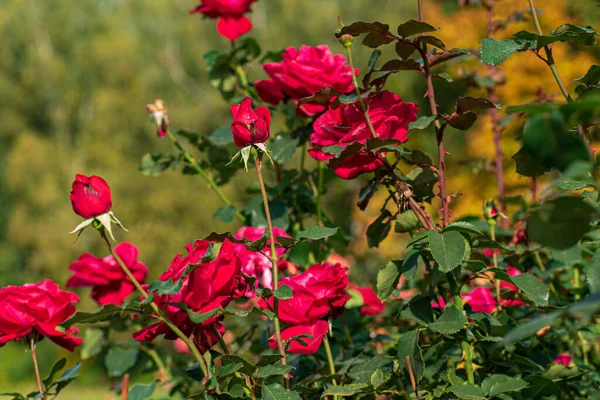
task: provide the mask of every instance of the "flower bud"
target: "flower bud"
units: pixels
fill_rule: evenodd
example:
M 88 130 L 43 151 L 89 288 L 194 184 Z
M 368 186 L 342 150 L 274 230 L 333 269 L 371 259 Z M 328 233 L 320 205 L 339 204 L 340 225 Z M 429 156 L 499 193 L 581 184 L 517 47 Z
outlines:
M 77 214 L 87 219 L 94 218 L 98 216 L 109 212 L 112 206 L 112 197 L 110 188 L 106 181 L 100 177 L 96 176 L 87 176 L 78 174 L 73 182 L 70 197 L 73 209 Z
M 153 104 L 147 104 L 146 107 L 147 110 L 150 114 L 150 116 L 155 123 L 157 128 L 157 135 L 162 138 L 166 135 L 166 132 L 170 123 L 167 110 L 164 106 L 164 102 L 160 99 L 156 99 Z
M 487 221 L 492 220 L 496 220 L 500 214 L 500 213 L 494 201 L 490 201 L 485 203 L 484 202 L 483 211 L 482 209 L 484 219 Z
M 235 143 L 238 147 L 243 148 L 251 145 L 263 143 L 269 138 L 271 119 L 270 111 L 265 106 L 260 106 L 255 109 L 252 108 L 252 99 L 246 96 L 240 105 L 232 105 L 230 108 L 233 120 L 231 127 Z

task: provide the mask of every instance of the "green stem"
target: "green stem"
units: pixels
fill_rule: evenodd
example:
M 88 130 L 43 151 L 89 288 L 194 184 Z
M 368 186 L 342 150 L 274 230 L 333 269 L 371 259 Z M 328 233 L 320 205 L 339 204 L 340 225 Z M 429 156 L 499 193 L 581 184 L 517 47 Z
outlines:
M 579 339 L 582 353 L 584 364 L 585 366 L 589 365 L 589 361 L 587 353 L 587 346 L 582 334 L 580 330 L 577 334 Z
M 324 166 L 322 162 L 317 162 L 318 168 L 318 177 L 317 188 L 316 203 L 317 225 L 321 226 L 323 225 L 322 214 L 323 216 L 322 208 L 323 210 L 322 199 L 323 186 L 324 176 Z
M 342 314 L 342 319 L 343 323 L 344 331 L 346 338 L 349 343 L 350 348 L 351 347 L 353 346 L 353 342 L 349 328 L 347 322 L 345 313 Z
M 581 287 L 581 282 L 580 271 L 578 267 L 576 266 L 573 267 L 573 272 L 574 286 L 577 290 L 578 289 Z M 579 300 L 581 299 L 581 295 L 578 293 L 576 294 L 575 295 L 575 300 Z
M 262 164 L 260 156 L 258 154 L 255 158 L 255 166 L 263 200 L 269 235 L 271 253 L 270 257 L 272 265 L 273 279 L 273 291 L 277 290 L 279 282 L 278 259 L 275 244 L 275 239 L 267 195 L 262 172 Z M 274 320 L 274 324 L 277 346 L 282 357 L 282 364 L 285 365 L 287 363 L 285 350 L 281 336 L 281 332 L 280 321 L 278 313 L 278 299 L 273 295 Z
M 544 264 L 539 253 L 540 252 L 536 250 L 535 252 L 534 250 L 534 257 L 538 265 L 542 272 L 546 271 Z M 557 299 L 559 298 L 559 295 L 552 281 L 551 281 L 549 285 L 550 289 Z
M 180 338 L 185 342 L 196 359 L 206 379 L 210 378 L 208 366 L 200 353 L 197 347 L 176 325 L 172 323 L 164 313 L 153 300 L 150 304 L 154 311 L 159 317 L 159 319 L 163 322 Z M 133 275 L 129 269 L 124 263 L 122 259 L 117 255 L 109 241 L 104 230 L 101 234 L 103 240 L 108 248 L 110 253 L 120 266 L 124 272 L 145 300 L 149 297 L 147 292 L 142 287 L 138 280 Z
M 30 348 L 32 356 L 36 377 L 39 393 L 42 394 L 42 399 L 46 399 L 46 393 L 45 395 L 44 391 L 40 374 L 36 352 L 36 343 L 33 337 L 31 337 L 30 340 Z
M 367 106 L 363 100 L 355 71 L 354 66 L 351 48 L 352 42 L 344 46 L 347 52 L 348 60 L 350 65 L 354 88 L 357 95 L 359 99 L 359 102 L 365 118 L 365 121 L 373 137 L 376 137 L 376 133 L 369 115 Z
M 502 304 L 501 299 L 501 295 L 500 280 L 496 278 L 495 282 L 496 298 L 499 306 Z M 490 230 L 490 235 L 492 240 L 495 241 L 496 239 L 495 231 L 496 221 L 492 219 L 488 219 L 488 223 Z M 496 249 L 492 249 L 493 256 L 493 260 L 494 268 L 498 268 L 498 264 L 497 255 Z
M 326 333 L 323 337 L 323 342 L 325 349 L 327 357 L 330 375 L 336 375 L 336 371 L 332 353 L 330 345 L 328 338 L 328 333 Z M 332 381 L 334 386 L 338 385 L 336 380 L 334 378 Z M 336 400 L 340 397 L 334 395 L 332 399 Z
M 231 351 L 228 346 L 225 342 L 223 337 L 220 332 L 216 326 L 217 325 L 212 325 L 212 328 L 213 332 L 216 336 L 222 349 L 225 354 L 230 355 Z
M 227 206 L 232 206 L 232 203 L 222 191 L 216 183 L 210 176 L 197 162 L 193 155 L 186 151 L 168 127 L 166 131 L 168 137 L 177 149 L 182 153 L 184 158 L 196 172 L 198 172 L 208 184 L 210 188 L 214 191 L 220 200 Z M 236 218 L 242 222 L 242 223 L 246 223 L 246 219 L 240 211 L 236 210 L 235 214 Z
M 469 383 L 474 384 L 474 380 L 472 356 L 471 348 L 468 342 L 467 338 L 467 334 L 465 332 L 465 337 L 461 340 L 460 345 L 465 357 L 464 364 L 467 375 L 467 379 Z M 460 289 L 456 282 L 456 281 L 452 272 L 448 272 L 446 275 L 451 291 L 454 297 L 454 301 L 457 307 L 463 309 L 464 304 L 462 299 L 460 296 Z
M 167 378 L 169 382 L 173 382 L 173 378 L 170 372 L 166 367 L 157 351 L 154 349 L 143 346 L 141 346 L 142 351 L 146 353 L 154 362 L 159 370 Z

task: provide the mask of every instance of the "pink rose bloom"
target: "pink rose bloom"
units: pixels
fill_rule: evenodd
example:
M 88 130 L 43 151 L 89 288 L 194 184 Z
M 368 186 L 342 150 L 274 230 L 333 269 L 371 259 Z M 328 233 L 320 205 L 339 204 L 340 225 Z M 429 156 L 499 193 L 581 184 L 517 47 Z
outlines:
M 492 313 L 497 306 L 496 300 L 490 289 L 485 287 L 480 287 L 475 289 L 469 293 L 460 296 L 471 306 L 472 311 L 479 312 Z
M 309 154 L 318 161 L 328 161 L 335 156 L 324 151 L 323 147 L 334 146 L 346 147 L 354 143 L 364 144 L 368 139 L 373 137 L 367 125 L 359 102 L 351 104 L 342 104 L 339 108 L 329 110 L 317 118 L 313 124 L 313 132 L 310 136 L 310 147 Z M 418 106 L 413 103 L 404 103 L 400 97 L 390 91 L 385 91 L 370 98 L 369 103 L 369 115 L 377 138 L 384 139 L 392 139 L 402 142 L 408 141 L 408 124 L 416 120 Z M 373 153 L 363 150 L 352 155 L 340 163 L 332 167 L 336 175 L 344 179 L 352 179 L 361 174 L 375 171 L 383 165 L 380 157 Z
M 263 68 L 271 79 L 256 81 L 254 85 L 260 98 L 265 102 L 275 105 L 287 98 L 291 99 L 296 103 L 302 98 L 312 96 L 324 87 L 331 87 L 342 94 L 354 90 L 352 79 L 351 69 L 346 63 L 346 58 L 338 54 L 333 55 L 328 45 L 320 45 L 315 47 L 302 45 L 299 50 L 293 47 L 287 48 L 283 53 L 281 62 L 264 63 Z M 325 111 L 327 107 L 321 104 L 313 103 L 305 103 L 297 109 L 297 115 L 304 117 L 311 117 Z
M 240 36 L 250 31 L 252 27 L 252 23 L 244 14 L 250 11 L 251 4 L 258 0 L 200 0 L 201 4 L 189 12 L 194 13 L 199 13 L 211 19 L 218 19 L 217 24 L 217 30 L 220 35 L 231 40 L 235 40 Z
M 97 258 L 91 254 L 85 253 L 80 256 L 78 260 L 71 264 L 69 268 L 73 272 L 73 276 L 68 280 L 66 286 L 74 288 L 79 287 L 92 287 L 91 297 L 100 305 L 112 304 L 121 305 L 124 301 L 135 289 L 134 285 L 117 262 L 112 255 L 101 258 Z M 146 278 L 148 270 L 144 264 L 138 261 L 139 250 L 132 244 L 124 242 L 119 244 L 115 247 L 116 254 L 121 258 L 138 282 L 143 283 Z
M 249 250 L 243 244 L 235 243 L 231 243 L 236 253 L 242 262 L 242 272 L 246 275 L 257 278 L 257 284 L 264 288 L 273 289 L 273 283 L 272 264 L 269 258 L 271 254 L 270 245 L 270 240 L 267 240 L 265 247 L 261 251 L 268 256 Z M 242 227 L 233 235 L 237 239 L 245 239 L 249 241 L 255 241 L 263 237 L 265 233 L 266 227 L 256 228 L 258 227 Z M 291 236 L 284 230 L 274 226 L 273 231 L 275 238 L 280 237 L 290 238 Z M 291 263 L 284 260 L 279 260 L 279 271 L 284 270 L 289 268 Z M 285 248 L 276 248 L 276 254 L 279 259 L 285 252 Z M 254 288 L 249 287 L 245 295 L 250 298 L 254 296 Z
M 562 353 L 558 355 L 558 356 L 553 362 L 553 364 L 560 364 L 565 366 L 569 366 L 571 363 L 573 359 L 573 356 L 567 353 Z

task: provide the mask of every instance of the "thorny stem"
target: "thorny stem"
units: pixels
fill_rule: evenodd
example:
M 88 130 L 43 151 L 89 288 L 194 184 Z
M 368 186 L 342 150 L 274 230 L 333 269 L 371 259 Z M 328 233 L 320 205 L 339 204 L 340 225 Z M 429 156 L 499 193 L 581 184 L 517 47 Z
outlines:
M 30 348 L 32 356 L 36 378 L 39 392 L 41 395 L 44 391 L 40 374 L 36 352 L 36 344 L 35 340 L 32 336 L 30 339 Z M 42 396 L 42 399 L 46 397 L 44 393 Z
M 488 219 L 488 223 L 490 231 L 490 234 L 492 241 L 495 241 L 496 239 L 495 231 L 496 221 L 492 219 Z M 495 280 L 496 298 L 499 305 L 501 304 L 500 287 L 500 281 L 501 280 L 497 279 Z M 498 259 L 496 249 L 492 249 L 493 259 L 494 268 L 498 268 Z
M 316 207 L 317 225 L 323 226 L 322 214 L 323 214 L 322 194 L 323 190 L 324 172 L 324 164 L 321 162 L 317 162 L 318 170 L 317 192 L 316 193 Z
M 167 135 L 176 148 L 182 153 L 185 159 L 196 172 L 198 172 L 208 184 L 209 186 L 226 206 L 232 206 L 231 202 L 211 177 L 197 162 L 193 155 L 192 155 L 186 150 L 182 146 L 174 135 L 168 127 L 166 130 Z M 235 217 L 243 223 L 245 223 L 246 219 L 240 211 L 236 210 Z
M 439 166 L 438 164 L 439 176 L 440 196 L 442 204 L 442 219 L 444 228 L 449 222 L 450 216 L 449 203 L 450 199 L 447 194 L 445 171 L 445 161 L 446 153 L 443 141 L 443 136 L 444 130 L 437 118 L 434 123 L 438 148 Z M 433 83 L 427 53 L 427 45 L 423 43 L 423 48 L 419 52 L 423 60 L 423 70 L 426 81 L 427 89 L 427 95 L 429 102 L 431 112 L 433 116 L 437 116 L 438 112 Z M 424 9 L 423 0 L 418 0 L 419 16 L 419 21 L 424 23 Z
M 196 345 L 191 341 L 189 337 L 182 332 L 174 323 L 170 321 L 163 311 L 157 305 L 153 299 L 150 304 L 155 313 L 159 316 L 159 319 L 167 325 L 177 336 L 183 340 L 195 357 L 206 379 L 210 378 L 208 367 L 205 360 L 200 353 Z M 104 231 L 102 231 L 101 234 L 102 238 L 106 245 L 110 253 L 116 261 L 144 299 L 148 299 L 149 295 L 143 288 L 137 279 L 133 275 L 123 261 L 114 250 Z
M 327 356 L 330 375 L 335 375 L 336 371 L 332 353 L 330 345 L 328 338 L 328 333 L 326 333 L 323 337 L 323 342 Z M 334 386 L 337 386 L 337 382 L 334 378 L 332 381 Z M 336 400 L 340 397 L 335 395 L 332 397 Z
M 262 162 L 260 157 L 258 154 L 255 158 L 255 166 L 263 200 L 269 235 L 271 252 L 270 257 L 272 265 L 273 279 L 273 291 L 277 290 L 279 282 L 278 259 L 275 246 L 275 239 L 267 195 L 262 172 Z M 287 364 L 286 355 L 281 336 L 281 332 L 280 321 L 278 313 L 278 299 L 273 295 L 274 324 L 276 340 L 279 351 L 283 358 L 281 360 L 283 365 Z M 287 377 L 285 382 L 289 382 Z
M 355 72 L 351 49 L 351 43 L 344 46 L 346 48 L 355 90 L 359 98 L 360 105 L 364 115 L 366 124 L 370 131 L 372 137 L 377 137 L 375 130 L 369 115 L 367 106 L 362 99 L 358 83 Z M 429 217 L 421 207 L 416 202 L 412 197 L 412 193 L 408 196 L 409 205 L 421 223 L 427 230 L 436 229 Z M 383 158 L 383 162 L 390 175 L 396 182 L 400 182 L 388 162 Z M 404 195 L 403 191 L 397 194 L 400 196 Z
M 506 204 L 504 203 L 505 191 L 503 169 L 502 131 L 500 124 L 499 114 L 497 109 L 494 107 L 488 110 L 492 125 L 493 135 L 493 141 L 495 149 L 495 161 L 494 166 L 497 190 L 497 195 L 500 205 L 501 212 L 506 214 Z M 494 1 L 490 1 L 488 7 L 487 38 L 493 38 L 494 30 L 493 18 L 494 14 Z M 494 85 L 487 90 L 489 100 L 497 104 L 499 101 Z M 485 65 L 489 75 L 493 75 L 499 68 L 491 65 Z M 500 226 L 506 229 L 508 220 L 501 219 Z
M 417 384 L 413 370 L 410 359 L 410 356 L 406 356 L 405 359 L 411 383 L 412 386 L 417 400 L 420 400 L 420 396 L 418 392 L 418 388 Z
M 560 75 L 553 56 L 552 49 L 550 46 L 544 46 L 544 49 L 547 56 L 546 62 L 550 69 L 554 78 L 567 102 L 573 102 L 573 99 L 570 95 L 567 88 Z M 528 0 L 530 8 L 534 21 L 538 35 L 543 35 L 543 34 L 535 6 L 532 0 Z M 593 158 L 592 150 L 589 146 L 589 141 L 586 129 L 579 123 L 577 127 L 579 134 L 581 138 L 587 146 L 590 154 Z

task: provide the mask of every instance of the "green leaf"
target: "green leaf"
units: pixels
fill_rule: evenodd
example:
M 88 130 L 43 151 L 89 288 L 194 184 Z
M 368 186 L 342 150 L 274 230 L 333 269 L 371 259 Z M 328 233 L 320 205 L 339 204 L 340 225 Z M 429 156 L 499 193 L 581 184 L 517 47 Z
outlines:
M 208 141 L 214 145 L 219 147 L 223 147 L 228 145 L 234 143 L 233 138 L 233 134 L 229 125 L 221 126 L 216 129 L 207 137 Z
M 450 335 L 455 333 L 462 329 L 467 323 L 467 318 L 465 312 L 453 304 L 447 305 L 442 314 L 437 320 L 430 324 L 429 323 L 429 328 L 432 330 L 445 335 Z
M 521 147 L 519 151 L 512 156 L 516 164 L 516 170 L 518 174 L 528 177 L 535 177 L 543 175 L 551 168 L 547 168 L 542 165 L 539 160 L 529 153 L 529 152 L 525 147 Z
M 43 378 L 43 383 L 46 387 L 50 386 L 53 381 L 55 375 L 66 366 L 66 358 L 63 357 L 56 362 L 54 364 L 51 369 L 50 373 L 48 375 L 44 380 Z
M 456 231 L 478 236 L 483 236 L 485 235 L 472 224 L 468 222 L 464 221 L 457 221 L 452 223 L 451 223 L 444 228 L 444 232 L 451 231 Z
M 272 157 L 276 162 L 283 163 L 291 159 L 295 152 L 297 146 L 299 142 L 299 138 L 293 138 L 288 134 L 281 134 L 274 139 L 271 143 L 270 148 L 272 152 Z
M 397 350 L 398 363 L 401 368 L 407 368 L 406 357 L 408 356 L 417 382 L 419 383 L 424 369 L 424 363 L 421 349 L 419 345 L 419 329 L 413 330 L 403 334 L 398 341 Z
M 409 43 L 402 41 L 397 41 L 395 45 L 395 50 L 399 57 L 403 59 L 407 59 L 416 51 L 416 47 L 413 45 Z
M 526 43 L 520 43 L 514 40 L 502 40 L 498 41 L 490 38 L 484 38 L 481 43 L 481 62 L 491 65 L 498 65 L 504 61 L 515 52 L 524 50 L 526 47 Z
M 139 169 L 143 175 L 150 176 L 158 176 L 163 171 L 170 167 L 175 160 L 175 157 L 168 153 L 147 153 L 141 158 Z
M 278 199 L 269 202 L 269 206 L 273 225 L 285 230 L 289 227 L 290 219 L 288 208 L 285 203 Z M 251 225 L 261 227 L 267 226 L 267 222 L 265 214 L 263 201 L 261 196 L 256 196 L 249 201 L 245 209 L 246 213 L 250 214 Z
M 398 71 L 411 70 L 420 71 L 421 67 L 419 63 L 412 59 L 403 60 L 397 59 L 392 59 L 384 64 L 381 68 L 377 69 L 378 72 L 389 71 Z
M 522 273 L 522 274 L 510 277 L 514 284 L 531 300 L 538 306 L 547 306 L 549 296 L 548 289 L 545 284 L 536 277 L 528 273 Z
M 300 396 L 297 392 L 293 391 L 287 391 L 282 385 L 278 383 L 272 384 L 263 384 L 262 389 L 262 400 L 301 400 Z
M 525 381 L 521 379 L 514 377 L 510 377 L 506 375 L 500 374 L 495 374 L 488 377 L 482 382 L 481 386 L 486 395 L 491 398 L 496 396 L 502 393 L 508 392 L 519 391 L 528 386 L 529 384 Z
M 419 130 L 423 130 L 428 128 L 431 124 L 437 117 L 438 116 L 433 115 L 431 116 L 423 116 L 419 117 L 416 121 L 409 123 L 408 129 L 411 130 L 415 129 Z
M 440 49 L 444 50 L 446 49 L 445 45 L 442 40 L 434 36 L 424 35 L 415 38 L 416 41 L 423 43 L 429 44 Z
M 259 368 L 255 375 L 256 378 L 266 378 L 270 376 L 277 375 L 285 375 L 291 372 L 294 368 L 293 366 L 289 365 L 274 364 L 270 364 Z
M 130 400 L 144 400 L 150 397 L 154 391 L 157 382 L 154 382 L 149 385 L 142 385 L 138 384 L 133 386 L 129 391 L 127 399 Z
M 423 33 L 433 32 L 439 29 L 432 26 L 432 25 L 412 19 L 403 23 L 398 26 L 397 31 L 400 36 L 404 38 Z
M 591 26 L 581 27 L 570 24 L 565 24 L 560 26 L 554 31 L 552 35 L 537 35 L 533 33 L 525 31 L 518 32 L 511 37 L 525 43 L 529 47 L 538 50 L 555 42 L 571 40 L 584 45 L 592 45 L 596 43 L 595 38 L 597 34 Z
M 113 304 L 107 304 L 99 309 L 92 311 L 88 311 L 78 312 L 69 319 L 62 324 L 63 327 L 68 328 L 72 326 L 77 323 L 92 323 L 105 321 L 111 318 L 114 313 L 122 311 L 122 308 Z
M 523 389 L 522 394 L 526 399 L 531 399 L 535 400 L 550 396 L 560 392 L 560 387 L 555 383 L 551 380 L 540 376 L 529 376 L 524 378 L 529 384 L 528 388 Z
M 589 87 L 590 86 L 594 86 L 599 84 L 600 82 L 600 65 L 592 65 L 588 70 L 585 75 L 579 78 L 575 79 L 575 81 L 580 82 Z
M 407 210 L 399 215 L 396 220 L 395 229 L 395 233 L 403 233 L 412 231 L 420 227 L 421 225 L 415 213 L 411 210 Z
M 187 309 L 187 312 L 189 317 L 191 321 L 197 324 L 200 324 L 204 322 L 218 314 L 223 312 L 223 309 L 219 308 L 215 308 L 215 309 L 209 311 L 205 313 L 197 312 Z
M 77 363 L 72 367 L 64 371 L 56 382 L 55 381 L 56 387 L 56 393 L 59 393 L 63 388 L 67 386 L 78 377 L 81 364 Z
M 434 321 L 433 310 L 431 306 L 431 298 L 419 295 L 414 298 L 410 300 L 408 307 L 404 309 L 401 313 L 401 317 L 407 319 L 415 321 L 423 326 L 427 326 Z
M 148 289 L 150 293 L 155 293 L 159 295 L 173 295 L 179 293 L 183 285 L 183 280 L 174 281 L 170 279 L 166 281 L 161 281 L 157 280 L 150 283 Z
M 376 369 L 371 376 L 370 381 L 374 389 L 377 389 L 385 383 L 386 379 L 384 374 L 380 369 Z
M 275 297 L 280 300 L 284 300 L 291 299 L 293 295 L 292 290 L 290 287 L 284 284 L 284 285 L 279 286 L 273 293 L 274 297 Z
M 262 355 L 259 360 L 256 364 L 257 367 L 260 367 L 272 364 L 279 363 L 279 361 L 283 358 L 281 355 L 277 354 L 270 354 L 266 355 Z
M 214 215 L 214 217 L 218 218 L 220 220 L 225 223 L 229 223 L 233 222 L 234 216 L 235 218 L 236 209 L 234 206 L 230 205 L 230 206 L 218 208 Z
M 389 25 L 378 22 L 377 21 L 373 22 L 358 21 L 344 27 L 334 35 L 338 38 L 345 34 L 349 34 L 352 36 L 357 36 L 364 33 L 376 33 L 384 35 L 389 32 Z
M 294 236 L 298 240 L 306 239 L 311 240 L 318 240 L 333 236 L 338 232 L 338 227 L 334 228 L 318 226 L 312 226 L 305 230 L 299 232 Z
M 322 393 L 321 398 L 329 396 L 353 396 L 359 393 L 365 388 L 369 386 L 368 384 L 364 383 L 354 383 L 338 386 L 330 386 Z
M 461 234 L 455 231 L 444 232 L 441 234 L 431 229 L 428 234 L 429 243 L 432 255 L 436 261 L 445 272 L 451 271 L 462 263 L 466 248 L 465 240 Z
M 458 97 L 456 104 L 456 112 L 460 114 L 470 111 L 475 111 L 499 108 L 498 106 L 489 100 L 484 98 L 468 97 Z
M 344 306 L 346 309 L 357 308 L 364 306 L 364 299 L 362 295 L 359 291 L 353 289 L 349 289 L 348 288 L 347 293 L 350 297 Z
M 364 45 L 371 48 L 376 48 L 382 45 L 388 44 L 393 41 L 394 41 L 394 39 L 383 35 L 378 32 L 377 33 L 373 32 L 367 34 L 362 43 Z
M 100 329 L 93 328 L 89 328 L 85 330 L 85 335 L 81 349 L 81 355 L 82 361 L 93 357 L 99 354 L 103 349 L 107 342 L 106 341 L 104 333 L 104 330 Z
M 369 247 L 378 247 L 381 242 L 387 237 L 391 228 L 391 219 L 392 215 L 389 211 L 384 209 L 379 217 L 368 226 L 366 234 L 367 234 L 367 241 Z
M 557 111 L 549 115 L 546 114 L 534 115 L 530 117 L 524 127 L 523 142 L 523 146 L 532 157 L 539 162 L 545 169 L 556 168 L 562 172 L 572 163 L 576 161 L 590 161 L 589 151 L 586 146 L 579 137 L 570 133 L 562 117 Z
M 448 388 L 448 390 L 461 399 L 485 400 L 485 396 L 483 390 L 479 387 L 473 384 L 466 382 L 459 384 L 454 384 Z
M 140 350 L 138 346 L 134 345 L 125 345 L 121 346 L 114 346 L 109 349 L 105 357 L 105 366 L 108 371 L 109 377 L 119 377 L 123 375 L 131 368 L 135 365 Z
M 594 255 L 590 264 L 585 271 L 586 276 L 586 280 L 591 293 L 595 292 L 600 291 L 600 249 Z
M 530 215 L 527 219 L 527 232 L 529 239 L 540 244 L 559 249 L 565 249 L 575 245 L 589 229 L 589 224 L 591 217 L 594 213 L 593 208 L 584 201 L 575 197 L 560 197 L 543 204 Z M 564 233 L 568 231 L 568 235 Z
M 388 298 L 396 287 L 400 278 L 402 272 L 402 268 L 401 261 L 394 261 L 392 260 L 387 263 L 385 267 L 381 269 L 378 273 L 377 280 L 377 294 L 380 299 L 385 300 Z
M 477 115 L 474 111 L 470 111 L 460 114 L 454 113 L 446 120 L 452 127 L 456 129 L 465 131 L 471 128 L 471 127 L 477 119 Z

